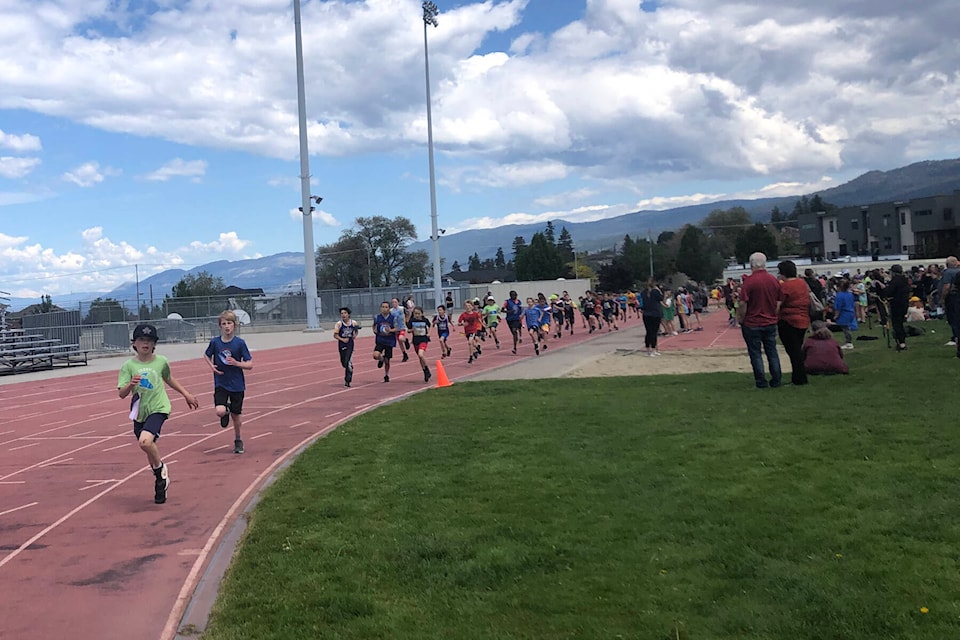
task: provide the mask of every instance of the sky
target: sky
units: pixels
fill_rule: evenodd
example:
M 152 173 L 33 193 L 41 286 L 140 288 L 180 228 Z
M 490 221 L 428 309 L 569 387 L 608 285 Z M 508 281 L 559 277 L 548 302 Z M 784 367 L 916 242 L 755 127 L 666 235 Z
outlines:
M 637 211 L 723 200 L 808 193 L 843 183 L 866 171 L 960 156 L 960 22 L 954 0 L 809 0 L 798 4 L 766 0 L 437 0 L 439 26 L 428 30 L 438 221 L 445 232 L 551 220 L 590 221 Z M 105 290 L 164 270 L 304 250 L 293 3 L 283 0 L 0 0 L 0 290 L 18 298 Z M 311 220 L 315 245 L 331 244 L 361 216 L 407 216 L 425 240 L 431 232 L 422 10 L 416 0 L 302 0 L 311 192 L 323 198 Z

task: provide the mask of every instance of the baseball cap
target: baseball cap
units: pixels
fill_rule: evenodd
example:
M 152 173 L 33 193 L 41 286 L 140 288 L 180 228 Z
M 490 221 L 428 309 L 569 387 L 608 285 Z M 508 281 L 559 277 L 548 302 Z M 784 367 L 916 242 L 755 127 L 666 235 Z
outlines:
M 140 324 L 135 327 L 132 340 L 136 340 L 139 338 L 144 338 L 151 339 L 158 342 L 158 336 L 156 327 L 149 324 Z

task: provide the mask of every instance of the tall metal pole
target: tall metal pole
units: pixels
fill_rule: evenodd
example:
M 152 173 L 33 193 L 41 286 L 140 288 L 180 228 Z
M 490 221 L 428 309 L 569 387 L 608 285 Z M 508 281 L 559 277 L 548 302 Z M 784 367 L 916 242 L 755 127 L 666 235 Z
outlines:
M 438 220 L 436 196 L 435 171 L 432 126 L 432 112 L 430 86 L 427 28 L 429 24 L 437 28 L 438 22 L 436 17 L 438 13 L 437 6 L 432 2 L 426 1 L 422 3 L 424 28 L 425 74 L 426 84 L 427 124 L 430 192 L 431 208 L 431 218 L 433 258 L 433 279 L 435 294 L 434 306 L 441 304 L 444 300 L 442 288 L 442 279 Z
M 653 279 L 654 275 L 653 246 L 652 239 L 651 231 L 652 230 L 648 229 L 648 247 L 649 253 L 650 273 L 650 277 Z
M 311 196 L 306 115 L 304 71 L 302 44 L 300 0 L 294 0 L 294 7 L 298 97 L 299 132 L 301 173 L 300 177 L 302 201 L 304 253 L 304 284 L 306 300 L 306 330 L 315 330 L 319 328 L 317 313 L 317 280 L 314 253 L 313 224 L 311 206 Z

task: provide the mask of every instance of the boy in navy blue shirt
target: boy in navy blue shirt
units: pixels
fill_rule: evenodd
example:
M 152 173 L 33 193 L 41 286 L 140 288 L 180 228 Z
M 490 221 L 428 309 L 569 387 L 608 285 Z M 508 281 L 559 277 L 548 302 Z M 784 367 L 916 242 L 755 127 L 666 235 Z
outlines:
M 241 417 L 245 392 L 244 370 L 251 370 L 253 366 L 251 354 L 244 340 L 236 336 L 237 316 L 233 311 L 228 310 L 221 313 L 219 317 L 219 324 L 221 335 L 211 339 L 205 352 L 205 361 L 210 367 L 214 376 L 214 405 L 222 428 L 229 426 L 232 415 L 235 436 L 234 453 L 242 454 L 244 450 L 241 434 L 242 421 Z
M 374 319 L 375 345 L 373 358 L 378 361 L 377 368 L 384 368 L 384 383 L 389 382 L 390 361 L 392 357 L 393 348 L 397 345 L 397 337 L 398 329 L 395 316 L 391 314 L 390 303 L 383 301 L 381 305 L 381 311 Z
M 334 336 L 338 343 L 338 352 L 340 357 L 340 361 L 345 373 L 344 382 L 344 386 L 349 388 L 351 385 L 353 372 L 352 357 L 354 346 L 356 336 L 360 328 L 359 323 L 351 318 L 351 311 L 349 307 L 342 307 L 340 310 L 340 320 L 335 324 L 334 331 Z

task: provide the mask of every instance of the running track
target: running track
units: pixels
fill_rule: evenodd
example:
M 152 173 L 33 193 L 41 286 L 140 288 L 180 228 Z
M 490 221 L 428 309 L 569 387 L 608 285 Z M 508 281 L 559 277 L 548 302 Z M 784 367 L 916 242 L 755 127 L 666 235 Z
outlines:
M 131 433 L 127 402 L 117 398 L 115 371 L 0 385 L 0 583 L 4 605 L 0 612 L 0 638 L 70 638 L 85 639 L 173 638 L 190 598 L 219 543 L 269 477 L 303 447 L 350 418 L 373 407 L 434 386 L 436 378 L 426 385 L 416 360 L 394 365 L 388 385 L 371 359 L 372 338 L 357 340 L 354 387 L 345 389 L 333 342 L 253 352 L 256 368 L 247 375 L 248 393 L 244 409 L 245 455 L 232 454 L 233 428 L 221 430 L 212 408 L 211 374 L 200 358 L 172 363 L 174 376 L 200 399 L 200 411 L 190 412 L 181 397 L 171 390 L 174 411 L 158 444 L 172 478 L 167 504 L 153 504 L 153 479 Z M 471 366 L 464 361 L 465 345 L 452 337 L 454 356 L 443 362 L 451 381 L 533 356 L 529 339 L 521 345 L 519 357 L 485 342 L 483 357 Z M 741 345 L 738 331 L 725 331 L 720 321 L 721 312 L 705 315 L 706 331 L 665 339 L 662 349 Z M 591 338 L 577 326 L 577 334 L 550 343 L 553 351 Z M 428 360 L 436 376 L 436 346 L 431 347 Z M 627 326 L 634 331 L 640 323 L 632 319 Z M 637 347 L 632 338 L 623 347 Z

